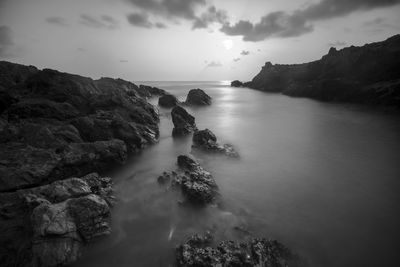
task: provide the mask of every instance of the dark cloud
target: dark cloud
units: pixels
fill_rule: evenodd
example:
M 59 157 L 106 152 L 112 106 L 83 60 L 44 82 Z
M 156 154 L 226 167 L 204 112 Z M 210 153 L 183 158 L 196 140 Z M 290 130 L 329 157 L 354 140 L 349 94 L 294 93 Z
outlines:
M 333 43 L 329 43 L 328 46 L 331 47 L 342 47 L 347 45 L 347 43 L 342 41 L 337 41 Z
M 12 37 L 12 33 L 11 29 L 7 26 L 0 26 L 0 56 L 3 57 L 7 57 L 11 56 L 10 48 L 11 50 L 11 48 L 14 44 Z
M 281 11 L 269 13 L 261 18 L 259 22 L 255 23 L 246 20 L 242 20 L 233 25 L 225 23 L 220 30 L 225 34 L 235 36 L 235 35 L 242 36 L 244 41 L 261 41 L 271 37 L 292 37 L 299 36 L 312 31 L 313 27 L 311 23 L 318 20 L 324 20 L 347 15 L 356 11 L 370 10 L 375 8 L 392 6 L 400 3 L 400 0 L 321 0 L 319 3 L 310 4 L 302 9 L 298 9 L 291 14 Z
M 236 62 L 240 61 L 242 59 L 238 58 L 234 58 L 233 61 Z
M 213 61 L 209 62 L 206 66 L 207 67 L 222 67 L 222 64 L 218 61 Z
M 197 29 L 206 28 L 211 24 L 217 22 L 222 24 L 226 23 L 228 18 L 227 13 L 226 11 L 217 9 L 216 8 L 215 6 L 210 6 L 209 8 L 198 17 L 195 18 L 193 24 L 192 29 Z
M 47 19 L 46 17 L 46 22 L 52 24 L 59 26 L 68 26 L 68 25 L 65 18 L 59 17 L 48 17 Z
M 100 18 L 94 17 L 90 15 L 86 14 L 82 14 L 80 17 L 80 23 L 83 25 L 94 28 L 100 28 L 115 29 L 118 25 L 118 21 L 111 17 L 112 16 L 104 15 L 100 16 Z
M 152 28 L 153 26 L 153 25 L 149 20 L 148 15 L 144 13 L 132 13 L 127 16 L 128 21 L 131 25 L 139 27 L 148 28 Z
M 206 5 L 206 0 L 126 0 L 133 5 L 143 10 L 152 14 L 159 15 L 169 19 L 182 18 L 192 20 L 196 19 L 195 11 L 197 7 Z
M 244 56 L 251 54 L 250 53 L 250 51 L 241 50 L 243 51 L 240 53 L 240 54 Z
M 167 27 L 164 23 L 158 22 L 157 21 L 154 25 L 156 28 L 163 29 L 167 28 Z

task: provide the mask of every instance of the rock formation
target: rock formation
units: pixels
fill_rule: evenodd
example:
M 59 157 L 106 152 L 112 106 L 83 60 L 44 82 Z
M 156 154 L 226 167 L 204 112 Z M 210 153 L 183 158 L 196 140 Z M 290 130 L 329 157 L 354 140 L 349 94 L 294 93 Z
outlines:
M 225 156 L 234 157 L 239 157 L 239 155 L 232 145 L 228 144 L 220 145 L 217 141 L 217 139 L 214 133 L 213 133 L 208 129 L 203 129 L 205 130 L 200 130 L 195 132 L 193 136 L 193 143 L 192 147 L 194 148 L 198 148 L 208 152 L 219 153 L 227 155 Z
M 296 256 L 291 253 L 290 250 L 276 240 L 272 240 L 253 238 L 246 242 L 241 243 L 233 241 L 222 241 L 216 247 L 211 246 L 213 240 L 209 233 L 204 236 L 195 234 L 187 240 L 184 244 L 176 248 L 176 264 L 180 267 L 208 266 L 212 267 L 223 266 L 267 266 L 282 267 L 291 266 L 291 262 L 296 261 Z
M 179 188 L 187 202 L 197 205 L 203 205 L 215 202 L 218 196 L 218 187 L 211 174 L 203 169 L 195 160 L 188 156 L 184 155 L 181 155 L 177 157 L 177 162 L 179 169 L 171 172 L 165 172 L 160 176 L 158 178 L 158 182 L 162 184 L 169 182 L 171 183 L 172 187 Z
M 129 153 L 134 153 L 157 141 L 159 116 L 155 108 L 148 103 L 142 91 L 134 84 L 120 79 L 102 78 L 97 80 L 48 69 L 40 70 L 36 68 L 2 61 L 0 67 L 0 223 L 1 234 L 0 241 L 0 261 L 2 266 L 60 266 L 75 261 L 79 255 L 81 246 L 110 231 L 108 223 L 110 200 L 104 193 L 110 185 L 109 179 L 91 176 L 86 176 L 80 179 L 71 177 L 80 177 L 95 171 L 102 171 L 110 167 L 124 163 Z
M 266 63 L 260 72 L 249 82 L 244 85 L 254 89 L 270 92 L 280 92 L 289 96 L 308 97 L 326 101 L 334 101 L 353 102 L 377 105 L 395 106 L 400 108 L 400 35 L 396 35 L 384 41 L 368 44 L 361 47 L 355 47 L 353 46 L 338 50 L 331 48 L 328 54 L 324 56 L 320 59 L 309 63 L 289 65 L 273 64 L 269 62 Z
M 158 105 L 165 108 L 171 108 L 177 105 L 179 102 L 176 97 L 170 94 L 166 94 L 166 95 L 161 96 L 158 101 Z
M 199 89 L 191 89 L 188 94 L 185 103 L 188 105 L 202 106 L 205 105 L 211 105 L 212 101 L 211 97 L 204 92 L 203 90 Z
M 177 106 L 172 109 L 171 114 L 172 119 L 174 126 L 172 133 L 174 137 L 186 135 L 196 130 L 197 130 L 197 128 L 195 122 L 195 118 L 187 112 L 184 108 L 180 106 Z
M 147 97 L 162 96 L 167 94 L 167 92 L 165 90 L 157 88 L 158 87 L 154 87 L 143 85 L 139 85 L 139 89 L 138 92 L 142 95 L 146 96 Z
M 243 86 L 243 82 L 242 82 L 238 80 L 235 80 L 231 82 L 231 87 L 242 87 Z

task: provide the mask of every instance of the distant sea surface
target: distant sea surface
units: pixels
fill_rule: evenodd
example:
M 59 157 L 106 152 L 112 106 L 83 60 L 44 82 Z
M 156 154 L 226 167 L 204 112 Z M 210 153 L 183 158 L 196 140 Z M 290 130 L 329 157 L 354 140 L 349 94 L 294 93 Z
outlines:
M 341 267 L 346 266 L 399 266 L 400 236 L 400 115 L 364 106 L 325 103 L 303 98 L 292 98 L 278 94 L 270 94 L 244 88 L 231 88 L 228 82 L 139 82 L 168 90 L 183 102 L 190 88 L 203 88 L 213 99 L 212 106 L 186 109 L 195 116 L 198 129 L 208 128 L 214 132 L 220 142 L 233 144 L 242 156 L 238 160 L 204 154 L 194 154 L 205 169 L 212 173 L 219 187 L 223 201 L 222 208 L 210 207 L 203 209 L 194 209 L 179 205 L 175 194 L 157 183 L 157 178 L 162 172 L 175 169 L 177 155 L 191 153 L 191 137 L 174 140 L 171 136 L 173 126 L 169 110 L 160 108 L 160 141 L 129 160 L 127 166 L 107 173 L 114 178 L 117 194 L 120 200 L 113 212 L 113 234 L 88 250 L 81 261 L 73 266 L 111 267 L 140 266 L 172 266 L 173 248 L 191 235 L 209 229 L 214 232 L 217 240 L 244 238 L 239 231 L 233 229 L 237 226 L 245 228 L 256 236 L 263 236 L 276 239 L 287 245 L 309 266 Z M 157 104 L 157 99 L 151 99 L 151 103 Z

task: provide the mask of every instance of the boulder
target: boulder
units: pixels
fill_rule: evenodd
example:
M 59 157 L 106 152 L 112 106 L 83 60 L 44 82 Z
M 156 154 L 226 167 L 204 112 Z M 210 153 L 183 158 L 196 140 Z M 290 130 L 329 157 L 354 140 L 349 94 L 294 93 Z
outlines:
M 246 242 L 226 241 L 222 241 L 215 247 L 211 246 L 212 239 L 208 235 L 202 236 L 196 234 L 191 237 L 183 244 L 177 247 L 176 252 L 176 262 L 177 266 L 187 267 L 196 266 L 209 266 L 213 267 L 226 266 L 267 266 L 282 267 L 291 266 L 292 263 L 297 261 L 297 256 L 293 254 L 290 250 L 276 240 L 270 240 L 263 238 L 253 238 Z
M 200 106 L 207 105 L 211 105 L 212 101 L 211 97 L 204 92 L 203 90 L 199 89 L 191 89 L 188 94 L 186 99 L 185 103 L 189 105 L 195 105 Z
M 172 133 L 173 137 L 179 136 L 186 135 L 196 130 L 197 130 L 197 128 L 195 122 L 195 118 L 186 111 L 183 107 L 179 106 L 175 106 L 171 111 L 171 115 L 174 126 Z
M 179 169 L 171 172 L 165 172 L 157 178 L 159 183 L 164 184 L 170 181 L 172 187 L 180 189 L 184 197 L 188 203 L 196 205 L 203 205 L 216 202 L 218 195 L 218 187 L 214 179 L 211 174 L 203 169 L 195 160 L 188 156 L 184 155 L 179 155 L 177 161 Z
M 171 108 L 175 106 L 179 103 L 176 97 L 172 95 L 168 94 L 160 97 L 158 101 L 158 105 L 165 108 Z
M 213 133 L 208 129 L 203 130 L 195 131 L 193 137 L 193 143 L 192 147 L 200 149 L 204 151 L 222 154 L 226 155 L 226 156 L 235 158 L 239 157 L 239 155 L 232 145 L 228 144 L 226 144 L 220 145 L 217 141 L 217 139 L 214 133 Z
M 243 82 L 242 82 L 238 80 L 235 80 L 231 82 L 231 87 L 242 87 L 243 86 Z

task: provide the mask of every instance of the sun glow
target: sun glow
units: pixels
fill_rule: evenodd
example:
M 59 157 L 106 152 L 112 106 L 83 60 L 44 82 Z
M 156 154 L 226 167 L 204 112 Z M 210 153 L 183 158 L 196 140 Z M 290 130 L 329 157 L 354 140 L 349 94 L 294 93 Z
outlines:
M 224 40 L 222 43 L 225 49 L 228 50 L 232 49 L 233 47 L 233 41 L 230 39 L 226 39 L 228 40 Z

